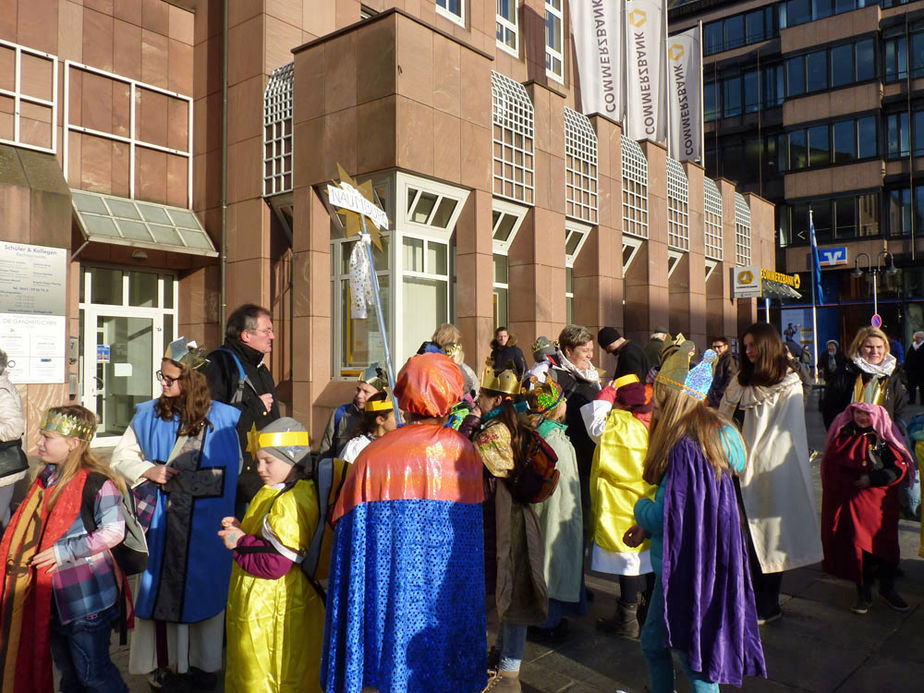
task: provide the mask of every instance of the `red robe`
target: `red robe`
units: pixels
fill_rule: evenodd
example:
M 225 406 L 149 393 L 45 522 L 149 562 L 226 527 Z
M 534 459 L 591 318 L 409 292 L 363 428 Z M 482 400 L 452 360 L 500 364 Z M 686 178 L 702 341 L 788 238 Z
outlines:
M 870 473 L 871 466 L 867 459 L 865 441 L 859 441 L 852 426 L 847 425 L 828 442 L 821 467 L 823 494 L 821 532 L 824 552 L 823 569 L 830 574 L 861 584 L 863 551 L 887 560 L 897 562 L 899 558 L 898 525 L 899 513 L 898 485 L 907 472 L 907 464 L 903 455 L 892 443 L 886 442 L 900 471 L 899 477 L 887 486 L 858 488 L 853 484 L 861 475 Z

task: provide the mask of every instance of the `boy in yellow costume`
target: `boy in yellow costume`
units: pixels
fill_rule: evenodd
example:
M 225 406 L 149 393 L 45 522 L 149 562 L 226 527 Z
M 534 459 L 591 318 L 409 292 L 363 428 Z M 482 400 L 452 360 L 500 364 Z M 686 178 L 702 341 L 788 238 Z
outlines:
M 284 417 L 269 424 L 260 431 L 253 430 L 248 437 L 248 448 L 258 463 L 257 471 L 264 485 L 255 495 L 242 522 L 228 516 L 222 520 L 223 529 L 219 533 L 228 548 L 235 551 L 226 616 L 227 636 L 227 661 L 225 690 L 231 692 L 320 691 L 320 656 L 324 622 L 324 605 L 300 567 L 319 520 L 316 490 L 312 482 L 303 478 L 302 460 L 308 460 L 309 436 L 304 427 L 292 418 Z
M 642 479 L 642 467 L 648 448 L 648 427 L 652 408 L 645 389 L 636 375 L 630 374 L 613 381 L 601 390 L 596 399 L 580 408 L 590 438 L 597 443 L 590 475 L 591 506 L 593 511 L 591 570 L 619 576 L 620 598 L 616 615 L 610 619 L 598 619 L 597 627 L 604 632 L 637 638 L 644 615 L 638 613 L 640 596 L 648 591 L 646 575 L 652 572 L 647 540 L 634 549 L 623 542 L 624 531 L 634 524 L 634 505 L 640 497 L 653 498 L 656 488 Z

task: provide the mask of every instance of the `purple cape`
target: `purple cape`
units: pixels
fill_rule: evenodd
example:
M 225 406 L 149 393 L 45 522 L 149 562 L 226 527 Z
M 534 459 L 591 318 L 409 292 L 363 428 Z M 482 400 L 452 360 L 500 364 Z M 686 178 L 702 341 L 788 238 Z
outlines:
M 712 681 L 740 686 L 744 675 L 766 677 L 766 669 L 758 628 L 754 595 L 748 568 L 747 552 L 732 477 L 724 473 L 718 482 L 700 447 L 689 438 L 684 438 L 671 450 L 665 480 L 662 587 L 664 591 L 668 646 L 686 653 L 691 669 L 701 672 Z

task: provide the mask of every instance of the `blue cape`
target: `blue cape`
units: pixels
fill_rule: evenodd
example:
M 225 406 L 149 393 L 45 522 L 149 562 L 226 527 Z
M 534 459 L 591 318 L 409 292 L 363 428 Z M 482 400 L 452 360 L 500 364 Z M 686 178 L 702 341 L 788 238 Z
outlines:
M 232 556 L 217 533 L 223 517 L 233 515 L 240 460 L 239 438 L 235 428 L 241 411 L 214 401 L 207 417 L 213 428 L 206 433 L 198 469 L 216 468 L 222 486 L 217 492 L 207 491 L 193 499 L 191 512 L 177 523 L 178 510 L 170 521 L 166 509 L 170 495 L 158 487 L 156 505 L 147 535 L 149 558 L 146 569 L 141 575 L 135 600 L 135 614 L 142 618 L 187 623 L 197 622 L 213 617 L 225 608 L 232 564 Z M 162 462 L 167 460 L 175 444 L 179 427 L 179 420 L 168 422 L 156 417 L 156 399 L 138 405 L 132 426 L 146 460 Z M 177 561 L 177 552 L 187 552 L 184 560 Z M 166 565 L 172 565 L 173 570 L 163 570 Z
M 665 598 L 665 620 L 669 647 L 685 652 L 691 669 L 703 673 L 710 681 L 740 686 L 743 676 L 767 676 L 758 628 L 756 608 L 748 566 L 747 551 L 732 477 L 724 472 L 718 481 L 699 445 L 689 438 L 683 438 L 671 450 L 665 480 L 662 586 Z

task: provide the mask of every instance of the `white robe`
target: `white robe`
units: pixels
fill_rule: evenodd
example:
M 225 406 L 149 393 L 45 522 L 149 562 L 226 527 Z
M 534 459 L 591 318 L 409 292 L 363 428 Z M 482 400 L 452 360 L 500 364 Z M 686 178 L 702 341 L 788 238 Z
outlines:
M 734 377 L 723 398 L 720 411 L 730 418 L 739 404 L 744 411 L 743 437 L 748 447 L 747 465 L 740 475 L 741 492 L 754 549 L 764 573 L 780 572 L 820 562 L 822 558 L 819 524 L 809 466 L 809 453 L 805 423 L 802 383 L 797 373 L 791 372 L 778 385 L 768 387 L 752 386 L 742 387 Z

